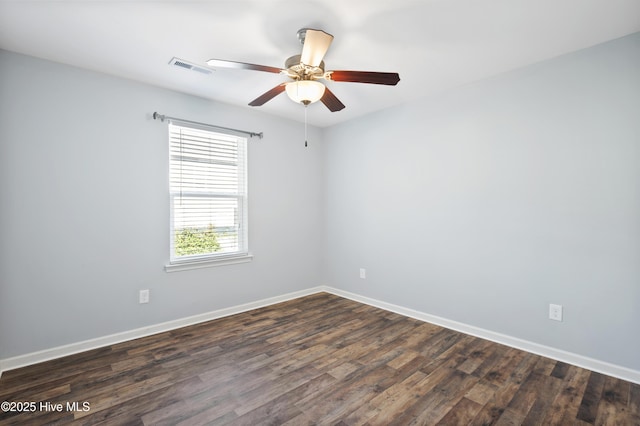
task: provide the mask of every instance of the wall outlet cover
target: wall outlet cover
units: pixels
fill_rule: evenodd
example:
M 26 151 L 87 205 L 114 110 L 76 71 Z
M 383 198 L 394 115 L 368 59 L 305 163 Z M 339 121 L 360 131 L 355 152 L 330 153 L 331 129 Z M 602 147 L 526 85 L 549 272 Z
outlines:
M 150 296 L 150 292 L 149 289 L 143 289 L 145 290 L 140 290 L 139 295 L 139 302 L 140 304 L 144 304 L 149 303 Z
M 549 304 L 549 319 L 558 321 L 562 321 L 563 313 L 563 309 L 562 305 L 553 304 Z

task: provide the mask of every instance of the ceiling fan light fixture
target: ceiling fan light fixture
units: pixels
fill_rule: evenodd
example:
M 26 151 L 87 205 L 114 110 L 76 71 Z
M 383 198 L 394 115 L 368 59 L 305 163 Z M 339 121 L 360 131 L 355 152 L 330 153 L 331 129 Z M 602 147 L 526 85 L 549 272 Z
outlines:
M 346 106 L 323 84 L 316 80 L 323 79 L 328 81 L 362 83 L 394 86 L 399 82 L 400 78 L 397 72 L 382 72 L 339 70 L 332 70 L 326 71 L 323 59 L 333 40 L 333 36 L 321 30 L 303 28 L 297 33 L 303 45 L 301 54 L 292 56 L 285 60 L 285 68 L 279 68 L 249 63 L 217 59 L 210 59 L 207 63 L 210 67 L 251 70 L 279 74 L 287 77 L 294 81 L 281 83 L 261 95 L 249 103 L 250 106 L 260 106 L 286 91 L 289 98 L 297 103 L 301 103 L 306 106 L 319 100 L 332 112 L 340 111 Z
M 289 98 L 295 102 L 304 104 L 305 105 L 316 102 L 321 99 L 325 91 L 325 85 L 315 80 L 301 80 L 292 82 L 286 84 L 286 91 Z

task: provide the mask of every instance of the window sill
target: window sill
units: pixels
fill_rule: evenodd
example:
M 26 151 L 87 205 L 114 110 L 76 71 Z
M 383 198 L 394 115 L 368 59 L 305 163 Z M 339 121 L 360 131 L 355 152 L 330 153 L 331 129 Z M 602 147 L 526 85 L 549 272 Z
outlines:
M 210 259 L 204 259 L 188 261 L 178 262 L 165 265 L 165 272 L 175 272 L 188 270 L 205 268 L 223 266 L 251 262 L 254 256 L 249 253 L 246 254 Z

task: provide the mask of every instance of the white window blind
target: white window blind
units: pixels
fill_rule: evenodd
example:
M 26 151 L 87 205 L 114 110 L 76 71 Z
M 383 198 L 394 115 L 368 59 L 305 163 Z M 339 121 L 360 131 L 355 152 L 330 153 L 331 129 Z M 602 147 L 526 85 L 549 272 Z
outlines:
M 170 156 L 170 242 L 170 263 L 175 263 L 204 261 L 248 254 L 247 227 L 247 171 L 246 138 L 173 123 L 169 123 Z

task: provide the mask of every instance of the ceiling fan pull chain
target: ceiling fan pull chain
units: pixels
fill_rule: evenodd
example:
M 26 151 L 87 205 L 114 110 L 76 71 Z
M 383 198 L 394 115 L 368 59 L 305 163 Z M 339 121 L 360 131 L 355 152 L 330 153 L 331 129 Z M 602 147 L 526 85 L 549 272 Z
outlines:
M 308 146 L 307 141 L 307 109 L 308 105 L 304 105 L 305 117 L 305 147 L 307 147 Z

